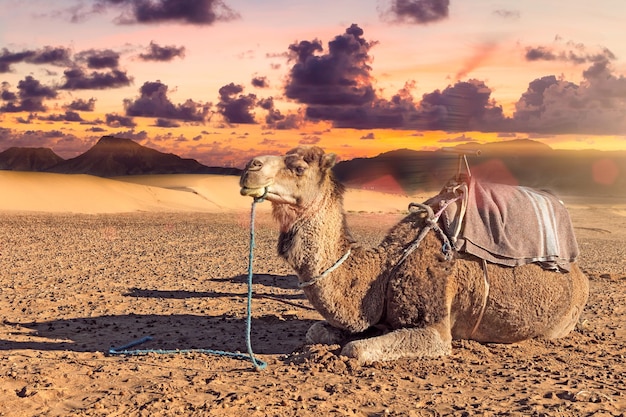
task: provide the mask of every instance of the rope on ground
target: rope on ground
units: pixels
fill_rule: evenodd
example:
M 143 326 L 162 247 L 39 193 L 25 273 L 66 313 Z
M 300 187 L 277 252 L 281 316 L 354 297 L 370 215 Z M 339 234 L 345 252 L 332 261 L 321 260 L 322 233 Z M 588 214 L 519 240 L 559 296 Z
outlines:
M 248 353 L 232 352 L 208 349 L 175 349 L 171 350 L 155 349 L 130 349 L 152 340 L 152 336 L 147 336 L 119 347 L 109 349 L 109 355 L 128 355 L 133 356 L 146 355 L 151 353 L 156 354 L 171 354 L 200 353 L 230 357 L 238 359 L 250 360 L 257 370 L 262 370 L 267 367 L 267 363 L 255 357 L 252 348 L 251 341 L 252 291 L 253 265 L 255 241 L 255 207 L 257 203 L 264 201 L 265 193 L 262 197 L 254 198 L 251 209 L 250 226 L 250 240 L 249 251 L 248 274 L 247 312 L 246 323 L 246 345 Z

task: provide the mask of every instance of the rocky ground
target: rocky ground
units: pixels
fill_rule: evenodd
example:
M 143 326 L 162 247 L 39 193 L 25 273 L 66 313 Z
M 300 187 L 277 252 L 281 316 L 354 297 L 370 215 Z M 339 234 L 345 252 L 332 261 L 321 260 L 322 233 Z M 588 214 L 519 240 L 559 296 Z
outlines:
M 252 305 L 251 340 L 255 355 L 268 363 L 267 370 L 255 370 L 250 361 L 202 353 L 158 354 L 122 356 L 108 354 L 109 349 L 146 336 L 154 337 L 138 349 L 206 349 L 245 352 L 249 213 L 217 214 L 143 213 L 114 215 L 0 214 L 0 415 L 13 416 L 313 416 L 435 416 L 442 415 L 529 416 L 625 416 L 626 408 L 626 217 L 622 207 L 577 204 L 571 209 L 581 249 L 580 264 L 591 280 L 591 297 L 576 331 L 566 338 L 551 341 L 533 340 L 511 345 L 481 344 L 471 341 L 456 341 L 451 356 L 437 359 L 400 361 L 362 366 L 338 354 L 339 346 L 304 346 L 305 330 L 320 317 L 297 288 L 295 276 L 275 254 L 276 228 L 266 212 L 257 217 L 254 297 Z M 357 238 L 374 245 L 400 215 L 351 213 L 348 220 Z

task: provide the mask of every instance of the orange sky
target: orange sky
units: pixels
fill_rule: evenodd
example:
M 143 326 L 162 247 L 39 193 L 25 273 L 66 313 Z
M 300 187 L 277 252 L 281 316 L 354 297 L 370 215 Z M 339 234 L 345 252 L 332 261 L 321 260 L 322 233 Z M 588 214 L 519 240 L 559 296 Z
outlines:
M 486 142 L 529 137 L 560 149 L 626 150 L 626 49 L 622 37 L 626 6 L 607 0 L 588 2 L 529 1 L 525 2 L 451 1 L 438 16 L 404 12 L 398 1 L 282 2 L 183 0 L 181 11 L 167 10 L 167 2 L 153 1 L 153 8 L 141 16 L 130 1 L 117 4 L 103 0 L 46 2 L 7 0 L 0 15 L 0 151 L 12 146 L 48 146 L 64 158 L 77 156 L 106 134 L 134 139 L 143 145 L 193 158 L 210 165 L 240 166 L 253 154 L 281 152 L 302 143 L 319 145 L 346 158 L 374 155 L 397 148 L 432 149 L 471 141 Z M 185 6 L 199 6 L 195 13 L 185 13 Z M 426 3 L 412 0 L 413 10 Z

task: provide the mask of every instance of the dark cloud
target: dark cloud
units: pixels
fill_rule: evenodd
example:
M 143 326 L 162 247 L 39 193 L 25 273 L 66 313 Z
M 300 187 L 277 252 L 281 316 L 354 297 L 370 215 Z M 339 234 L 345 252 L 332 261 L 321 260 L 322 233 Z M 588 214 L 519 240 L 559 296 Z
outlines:
M 61 47 L 52 47 L 48 46 L 36 51 L 27 57 L 26 56 L 25 62 L 36 64 L 50 64 L 58 66 L 66 66 L 71 64 L 71 53 L 70 49 Z
M 268 112 L 265 119 L 266 127 L 279 130 L 298 129 L 304 125 L 304 114 L 300 111 L 283 115 L 279 110 L 275 108 L 273 98 L 269 97 L 264 99 L 258 99 L 257 105 Z
M 131 139 L 140 143 L 148 139 L 148 133 L 144 130 L 137 132 L 133 129 L 130 129 L 130 130 L 114 132 L 111 136 L 117 137 Z
M 274 127 L 278 123 L 284 120 L 285 116 L 279 110 L 274 107 L 274 102 L 272 97 L 263 99 L 259 99 L 257 105 L 263 109 L 268 111 L 268 113 L 265 120 L 266 124 L 270 127 Z
M 177 128 L 181 126 L 180 124 L 173 120 L 169 119 L 158 118 L 155 123 L 155 126 L 159 127 L 168 128 Z
M 115 69 L 108 72 L 100 72 L 94 71 L 87 75 L 81 68 L 75 68 L 64 71 L 65 82 L 58 88 L 62 89 L 73 90 L 96 89 L 104 89 L 124 87 L 130 85 L 132 82 L 132 77 L 129 77 L 125 72 Z
M 0 107 L 0 112 L 23 112 L 21 111 L 34 112 L 45 111 L 47 107 L 42 103 L 46 99 L 53 99 L 57 97 L 57 91 L 52 87 L 46 86 L 42 84 L 32 76 L 28 75 L 17 84 L 18 94 L 8 91 L 8 84 L 2 83 L 2 99 L 8 102 L 4 106 Z
M 267 79 L 267 77 L 261 76 L 257 76 L 259 77 L 254 77 L 251 82 L 251 83 L 254 87 L 261 88 L 265 88 L 269 87 L 269 83 Z
M 68 110 L 68 111 L 65 112 L 65 119 L 66 121 L 75 122 L 79 122 L 83 121 L 83 120 L 79 113 L 76 113 L 78 112 Z
M 517 106 L 517 111 L 518 117 L 523 118 L 525 113 L 530 116 L 539 114 L 544 104 L 544 94 L 548 88 L 559 83 L 555 75 L 550 76 L 546 76 L 539 79 L 536 79 L 529 83 L 529 86 L 526 92 L 522 94 Z M 578 88 L 574 83 L 562 83 L 561 89 L 573 88 L 574 89 Z
M 320 41 L 304 41 L 289 46 L 291 58 L 295 63 L 291 69 L 285 91 L 287 97 L 308 105 L 361 105 L 373 101 L 375 94 L 372 84 L 369 50 L 375 43 L 367 42 L 362 36 L 364 31 L 354 24 L 348 28 L 344 34 L 336 37 L 333 41 L 329 42 L 329 52 L 324 55 L 314 55 L 323 50 Z
M 626 134 L 626 77 L 612 74 L 608 60 L 598 60 L 583 72 L 584 81 L 580 85 L 552 76 L 543 77 L 530 82 L 527 90 L 516 104 L 516 110 L 513 116 L 511 131 L 554 134 L 559 133 L 599 134 Z
M 155 117 L 165 119 L 173 119 L 202 122 L 208 114 L 210 108 L 210 104 L 198 103 L 190 99 L 182 104 L 173 104 L 167 96 L 168 86 L 158 81 L 154 82 L 145 82 L 140 90 L 140 96 L 134 100 L 128 99 L 123 100 L 127 116 L 150 117 Z
M 149 61 L 170 61 L 177 57 L 184 58 L 185 54 L 185 46 L 177 47 L 172 45 L 168 46 L 161 46 L 153 42 L 151 42 L 148 49 L 148 52 L 140 54 L 139 56 L 142 60 Z
M 81 20 L 89 14 L 101 13 L 110 8 L 115 8 L 121 10 L 121 15 L 116 19 L 119 24 L 175 22 L 185 24 L 204 25 L 210 25 L 218 21 L 227 21 L 239 18 L 239 14 L 233 10 L 220 0 L 98 0 L 91 11 L 75 11 L 72 20 L 76 21 Z
M 375 139 L 375 134 L 372 132 L 369 133 L 360 137 L 361 140 L 371 140 Z
M 492 97 L 492 89 L 483 81 L 475 79 L 458 81 L 442 90 L 436 90 L 422 95 L 421 100 L 414 99 L 412 92 L 416 86 L 414 82 L 409 83 L 389 100 L 377 96 L 370 65 L 369 50 L 372 45 L 363 39 L 363 32 L 355 24 L 336 39 L 325 55 L 319 40 L 298 42 L 289 47 L 293 64 L 285 85 L 285 96 L 305 105 L 304 114 L 307 119 L 331 121 L 334 127 L 364 129 L 389 128 L 422 130 L 543 133 L 626 134 L 626 78 L 613 74 L 610 64 L 615 57 L 607 48 L 591 50 L 580 44 L 568 43 L 559 49 L 536 49 L 531 52 L 536 59 L 556 59 L 591 64 L 583 73 L 584 80 L 579 85 L 551 75 L 533 81 L 516 104 L 516 110 L 512 117 L 506 117 L 501 106 Z M 466 64 L 457 77 L 463 76 L 494 50 L 495 44 L 484 44 Z M 266 122 L 273 127 L 284 121 L 283 116 L 273 108 L 273 103 L 259 102 L 269 113 Z
M 252 110 L 256 105 L 257 101 L 256 95 L 252 94 L 245 95 L 241 94 L 244 91 L 242 86 L 231 83 L 224 86 L 219 89 L 220 100 L 217 105 L 218 112 L 223 115 L 228 123 L 241 124 L 251 124 L 256 123 L 254 117 Z
M 9 83 L 5 82 L 2 82 L 1 87 L 0 95 L 0 99 L 4 101 L 14 101 L 18 99 L 17 94 L 13 92 L 9 91 Z
M 110 49 L 98 50 L 92 50 L 94 49 L 77 53 L 74 59 L 78 62 L 83 62 L 91 69 L 102 69 L 109 68 L 114 69 L 119 67 L 120 54 Z
M 2 92 L 0 92 L 0 99 L 4 101 L 13 101 L 17 100 L 17 94 L 7 90 L 2 90 Z
M 401 22 L 415 24 L 425 24 L 442 20 L 448 17 L 449 11 L 449 0 L 392 0 L 390 8 L 384 12 L 383 17 L 396 22 Z
M 291 45 L 292 58 L 295 62 L 285 88 L 286 96 L 307 105 L 305 112 L 307 118 L 315 120 L 329 120 L 336 127 L 364 129 L 387 128 L 404 128 L 434 130 L 457 130 L 481 128 L 492 130 L 502 127 L 504 117 L 501 109 L 490 97 L 491 91 L 483 82 L 476 80 L 458 82 L 442 91 L 438 90 L 423 96 L 421 103 L 417 104 L 412 95 L 415 83 L 409 82 L 389 100 L 377 97 L 374 86 L 375 81 L 371 73 L 369 50 L 374 44 L 363 39 L 363 31 L 353 24 L 346 32 L 329 43 L 329 53 L 322 55 L 315 55 L 322 51 L 320 41 L 306 42 Z M 493 50 L 494 44 L 485 45 L 472 62 L 482 59 Z M 468 68 L 475 64 L 468 63 Z
M 391 128 L 455 131 L 474 130 L 495 131 L 506 129 L 507 123 L 502 110 L 490 97 L 492 90 L 479 80 L 471 80 L 456 83 L 442 91 L 438 90 L 423 95 L 421 102 L 416 103 L 410 93 L 410 86 L 406 87 L 393 96 L 391 100 L 377 99 L 363 106 L 309 106 L 306 111 L 307 118 L 330 120 L 335 127 L 348 127 L 360 129 Z
M 544 46 L 530 47 L 526 47 L 525 58 L 528 61 L 557 61 L 570 62 L 576 64 L 583 64 L 593 62 L 598 62 L 611 61 L 616 59 L 615 55 L 608 48 L 603 48 L 599 51 L 591 52 L 582 44 L 577 44 L 570 42 L 563 47 L 559 45 L 550 47 Z
M 491 89 L 482 81 L 472 79 L 468 81 L 459 82 L 441 91 L 437 90 L 431 93 L 424 94 L 420 103 L 416 120 L 418 125 L 427 130 L 464 131 L 480 130 L 485 131 L 495 131 L 504 128 L 504 118 L 502 108 L 495 103 L 490 97 Z
M 298 129 L 302 127 L 305 123 L 304 114 L 299 112 L 297 113 L 291 113 L 284 115 L 284 117 L 279 120 L 275 120 L 271 127 L 272 127 L 278 130 L 283 130 Z
M 11 52 L 4 47 L 0 56 L 0 73 L 6 73 L 11 71 L 11 64 L 22 62 L 27 58 L 34 55 L 36 53 L 33 51 Z
M 106 114 L 106 125 L 113 127 L 134 127 L 137 125 L 131 117 L 127 117 L 116 114 Z
M 69 49 L 60 47 L 53 47 L 47 46 L 38 50 L 27 50 L 19 52 L 10 52 L 4 47 L 0 56 L 0 73 L 6 73 L 11 71 L 11 65 L 22 62 L 33 64 L 50 64 L 60 66 L 66 66 L 71 64 L 71 54 Z
M 392 106 L 387 102 L 381 100 L 366 106 L 309 106 L 306 110 L 306 117 L 315 120 L 327 120 L 332 121 L 335 127 L 344 128 L 369 129 L 382 128 L 401 128 L 405 123 L 404 114 L 402 109 Z
M 15 118 L 16 122 L 17 122 L 21 124 L 30 124 L 32 121 L 37 119 L 36 114 L 31 112 L 27 118 L 20 117 L 22 116 L 18 117 Z
M 526 48 L 525 59 L 529 61 L 545 60 L 549 61 L 557 59 L 557 55 L 549 48 L 540 46 L 541 47 L 530 47 Z
M 267 97 L 269 98 L 259 99 L 258 102 L 258 106 L 266 110 L 273 110 L 274 108 L 274 102 L 272 97 Z
M 266 53 L 265 57 L 268 58 L 280 58 L 289 59 L 290 56 L 288 52 L 281 52 L 277 53 Z
M 51 121 L 62 122 L 80 122 L 84 121 L 80 115 L 80 114 L 74 111 L 69 110 L 62 114 L 54 114 L 46 116 L 39 117 L 39 120 Z
M 35 99 L 24 99 L 17 103 L 13 102 L 9 102 L 0 108 L 0 112 L 14 113 L 15 112 L 42 112 L 47 110 L 42 101 Z
M 21 99 L 30 98 L 57 98 L 57 92 L 54 88 L 47 86 L 43 85 L 38 81 L 28 74 L 24 80 L 20 80 L 17 87 L 19 91 L 19 96 Z
M 91 97 L 89 100 L 84 100 L 79 98 L 64 106 L 67 110 L 84 111 L 94 111 L 96 99 Z
M 285 93 L 287 97 L 307 105 L 305 112 L 307 118 L 315 120 L 329 120 L 337 127 L 347 127 L 367 129 L 374 128 L 400 128 L 405 124 L 410 113 L 415 111 L 409 84 L 388 101 L 376 96 L 373 77 L 371 73 L 369 50 L 377 43 L 366 41 L 363 37 L 363 30 L 353 23 L 346 31 L 329 43 L 328 54 L 316 54 L 324 51 L 320 41 L 302 41 L 289 47 L 291 58 L 294 63 L 285 86 Z

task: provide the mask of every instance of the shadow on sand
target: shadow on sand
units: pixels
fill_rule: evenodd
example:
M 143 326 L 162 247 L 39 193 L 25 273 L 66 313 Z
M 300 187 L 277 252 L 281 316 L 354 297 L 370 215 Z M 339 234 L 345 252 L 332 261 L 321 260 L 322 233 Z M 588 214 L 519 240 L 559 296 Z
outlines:
M 204 349 L 246 352 L 245 334 L 246 330 L 246 313 L 241 311 L 217 316 L 198 314 L 130 314 L 60 319 L 38 322 L 13 322 L 6 320 L 1 325 L 6 327 L 1 333 L 12 335 L 15 340 L 0 340 L 0 351 L 24 349 L 35 350 L 62 350 L 78 352 L 106 352 L 113 347 L 117 347 L 150 335 L 153 340 L 141 345 L 141 349 Z M 304 336 L 313 321 L 274 314 L 258 315 L 253 313 L 251 328 L 251 342 L 257 354 L 289 354 L 304 344 Z M 182 291 L 178 290 L 159 290 L 132 288 L 123 296 L 162 299 L 177 299 L 239 297 L 246 296 L 239 293 Z M 254 293 L 254 298 L 267 298 L 303 309 L 313 309 L 306 302 L 303 294 L 278 294 Z M 295 277 L 263 275 L 259 282 L 271 287 L 277 281 L 280 288 L 291 288 L 291 284 L 287 285 L 288 280 L 295 287 Z M 221 281 L 247 282 L 247 276 L 235 276 Z
M 137 288 L 133 288 L 124 294 L 124 296 L 140 298 L 175 299 L 208 298 L 237 297 L 246 296 L 243 292 L 198 291 L 176 290 L 164 290 Z M 303 293 L 291 294 L 280 293 L 280 294 L 265 291 L 262 289 L 254 288 L 253 298 L 258 299 L 269 299 L 298 308 L 313 311 L 314 309 L 306 302 L 306 298 Z M 265 287 L 273 287 L 291 290 L 297 290 L 297 279 L 294 275 L 284 276 L 263 274 L 254 276 L 253 284 L 261 284 Z M 231 278 L 217 278 L 212 281 L 217 281 L 242 284 L 247 284 L 247 275 L 239 275 Z
M 0 340 L 0 351 L 27 349 L 28 350 L 58 350 L 80 352 L 108 352 L 109 348 L 121 346 L 146 336 L 151 336 L 153 340 L 141 345 L 141 349 L 205 349 L 246 352 L 245 335 L 246 328 L 245 317 L 237 318 L 226 315 L 216 316 L 206 316 L 185 314 L 165 315 L 113 315 L 84 318 L 62 319 L 40 322 L 14 322 L 4 321 L 2 325 L 12 327 L 8 333 L 30 339 L 20 341 Z M 288 354 L 304 344 L 304 334 L 313 321 L 294 319 L 286 320 L 276 315 L 265 315 L 251 319 L 251 342 L 257 354 Z

